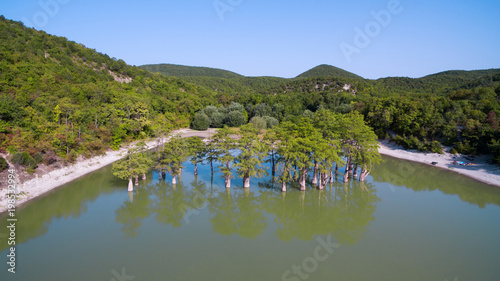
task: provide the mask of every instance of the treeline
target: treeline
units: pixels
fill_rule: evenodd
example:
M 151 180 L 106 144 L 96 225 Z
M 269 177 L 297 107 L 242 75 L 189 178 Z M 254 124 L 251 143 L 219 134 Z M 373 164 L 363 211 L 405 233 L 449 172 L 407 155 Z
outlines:
M 418 79 L 402 78 L 389 78 L 376 82 L 335 78 L 312 78 L 292 81 L 269 90 L 249 95 L 231 95 L 229 101 L 242 103 L 248 114 L 255 107 L 264 104 L 273 109 L 271 116 L 281 121 L 293 119 L 297 116 L 306 116 L 319 110 L 326 109 L 339 113 L 347 113 L 356 111 L 364 115 L 367 122 L 375 131 L 379 138 L 393 140 L 407 148 L 443 153 L 443 145 L 451 147 L 451 152 L 471 155 L 492 154 L 496 163 L 500 163 L 500 137 L 497 117 L 500 112 L 499 96 L 500 92 L 500 75 L 497 70 L 471 72 L 448 72 Z M 273 115 L 276 108 L 280 109 L 279 118 Z M 401 94 L 405 88 L 407 94 Z
M 151 65 L 143 65 L 139 68 L 152 72 L 158 72 L 166 76 L 181 77 L 208 77 L 229 78 L 233 78 L 244 77 L 234 72 L 224 70 L 205 67 L 198 67 L 188 66 L 169 64 L 153 64 Z
M 312 170 L 312 183 L 322 190 L 327 183 L 335 181 L 339 174 L 339 166 L 346 166 L 342 181 L 347 182 L 352 178 L 364 182 L 374 165 L 380 161 L 377 138 L 372 129 L 364 123 L 363 116 L 355 112 L 344 115 L 325 110 L 320 110 L 310 117 L 295 118 L 294 122 L 286 121 L 280 124 L 274 129 L 267 130 L 263 136 L 252 122 L 242 126 L 237 130 L 225 126 L 217 131 L 205 144 L 198 138 L 183 139 L 175 135 L 166 143 L 159 145 L 156 153 L 147 153 L 142 142 L 130 150 L 126 158 L 113 165 L 114 175 L 129 182 L 129 191 L 133 190 L 132 181 L 135 176 L 137 186 L 139 176 L 145 176 L 150 169 L 158 169 L 161 179 L 163 171 L 172 175 L 172 184 L 176 184 L 176 179 L 182 173 L 183 163 L 190 158 L 195 167 L 195 176 L 197 173 L 197 164 L 201 162 L 210 163 L 213 177 L 215 164 L 224 178 L 226 188 L 230 188 L 235 173 L 242 179 L 244 188 L 250 187 L 250 179 L 269 174 L 264 165 L 266 161 L 270 162 L 272 176 L 278 178 L 282 184 L 282 191 L 286 191 L 288 183 L 294 181 L 299 183 L 301 191 L 306 189 L 306 179 Z
M 51 36 L 42 31 L 26 28 L 23 24 L 0 17 L 0 152 L 9 152 L 14 163 L 22 165 L 32 172 L 39 163 L 51 164 L 57 162 L 73 162 L 80 155 L 87 157 L 100 154 L 109 148 L 118 148 L 121 144 L 134 140 L 157 136 L 163 128 L 185 127 L 189 125 L 194 113 L 216 100 L 214 92 L 176 78 L 168 78 L 128 65 L 122 60 L 115 59 L 62 37 Z

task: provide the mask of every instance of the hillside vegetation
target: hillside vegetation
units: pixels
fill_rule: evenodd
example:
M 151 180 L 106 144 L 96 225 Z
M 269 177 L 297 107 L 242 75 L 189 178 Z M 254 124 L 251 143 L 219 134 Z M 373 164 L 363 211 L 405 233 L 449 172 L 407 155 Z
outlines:
M 42 31 L 26 28 L 23 24 L 0 17 L 0 152 L 7 151 L 14 156 L 15 162 L 32 169 L 42 162 L 49 164 L 63 160 L 71 163 L 79 155 L 89 156 L 101 153 L 110 147 L 118 148 L 121 143 L 156 135 L 172 127 L 188 126 L 192 115 L 214 100 L 213 92 L 176 78 L 169 78 L 127 65 L 123 60 L 113 58 L 65 38 L 49 35 Z
M 358 111 L 380 138 L 390 138 L 409 148 L 440 152 L 443 144 L 453 147 L 453 151 L 468 154 L 493 154 L 500 163 L 500 140 L 498 115 L 500 111 L 500 69 L 473 71 L 449 71 L 415 79 L 404 77 L 391 77 L 374 80 L 369 80 L 332 66 L 321 65 L 292 79 L 273 77 L 245 77 L 229 71 L 206 68 L 167 65 L 149 66 L 154 73 L 141 68 L 127 65 L 123 60 L 113 58 L 65 38 L 51 35 L 25 27 L 20 23 L 0 18 L 0 152 L 8 151 L 16 163 L 26 166 L 31 172 L 39 163 L 73 162 L 79 155 L 90 156 L 102 153 L 109 148 L 117 148 L 123 143 L 152 136 L 160 136 L 172 128 L 192 126 L 195 115 L 200 115 L 199 122 L 204 126 L 218 127 L 227 124 L 239 125 L 250 122 L 264 126 L 311 117 L 322 109 L 344 114 Z M 174 74 L 180 78 L 166 76 Z
M 362 78 L 362 77 L 355 74 L 339 68 L 330 65 L 326 65 L 324 64 L 313 68 L 297 76 L 296 78 L 308 78 L 327 77 L 350 78 Z

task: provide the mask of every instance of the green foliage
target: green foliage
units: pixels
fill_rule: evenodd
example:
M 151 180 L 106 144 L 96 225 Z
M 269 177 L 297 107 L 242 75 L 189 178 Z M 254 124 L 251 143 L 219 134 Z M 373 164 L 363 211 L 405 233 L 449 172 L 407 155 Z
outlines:
M 235 167 L 239 176 L 245 178 L 255 177 L 259 178 L 267 174 L 266 168 L 261 165 L 264 163 L 264 158 L 267 153 L 267 148 L 260 140 L 258 136 L 258 131 L 252 124 L 248 124 L 241 127 L 240 131 L 241 137 L 238 142 L 238 147 L 240 150 L 240 154 L 235 159 Z
M 231 165 L 234 161 L 235 157 L 232 153 L 233 149 L 237 148 L 237 142 L 230 136 L 235 132 L 230 128 L 226 126 L 223 128 L 218 130 L 216 134 L 212 137 L 213 141 L 216 158 L 220 163 L 219 169 L 222 173 L 226 180 L 232 177 Z
M 29 153 L 25 152 L 19 152 L 15 154 L 14 154 L 11 160 L 14 164 L 18 164 L 28 168 L 32 168 L 34 169 L 37 165 L 38 164 L 36 161 Z
M 240 103 L 235 102 L 231 103 L 228 107 L 228 112 L 230 113 L 234 111 L 244 112 L 242 111 L 244 111 L 244 107 Z
M 206 146 L 205 145 L 201 138 L 197 137 L 191 137 L 186 139 L 186 144 L 188 148 L 189 152 L 188 154 L 191 156 L 191 163 L 195 165 L 199 164 L 203 159 L 203 157 L 202 157 L 205 153 Z
M 226 116 L 226 115 L 221 113 L 217 111 L 218 112 L 213 113 L 211 117 L 210 118 L 210 127 L 213 128 L 221 128 L 223 127 Z
M 6 160 L 2 157 L 0 157 L 0 171 L 6 170 L 8 168 L 8 164 Z
M 153 72 L 158 72 L 166 76 L 184 77 L 188 76 L 199 77 L 206 77 L 229 78 L 237 78 L 242 76 L 236 73 L 224 70 L 204 67 L 195 67 L 178 65 L 170 64 L 157 64 L 153 65 L 144 65 L 139 68 Z
M 454 147 L 452 148 L 456 149 L 454 150 L 461 154 L 474 155 L 476 154 L 476 149 L 471 144 L 468 140 L 464 140 L 466 141 L 459 142 L 458 141 Z
M 146 149 L 145 141 L 142 141 L 137 143 L 134 147 L 129 148 L 126 155 L 123 159 L 113 163 L 112 169 L 113 175 L 121 179 L 125 180 L 129 180 L 134 177 L 148 172 L 152 166 L 153 162 Z
M 314 114 L 313 112 L 309 110 L 305 110 L 302 115 L 302 117 L 307 118 L 311 118 L 309 119 L 313 118 Z
M 320 65 L 318 66 L 313 68 L 297 76 L 297 78 L 305 78 L 326 77 L 332 77 L 353 78 L 361 78 L 361 77 L 355 74 L 336 67 L 328 65 Z
M 264 103 L 259 103 L 261 104 L 256 105 L 254 109 L 253 114 L 255 116 L 262 117 L 267 116 L 271 116 L 272 112 L 272 110 L 270 106 Z
M 265 119 L 264 121 L 264 118 L 258 116 L 254 116 L 250 121 L 250 124 L 252 124 L 254 128 L 260 131 L 267 129 L 267 124 Z
M 268 129 L 272 129 L 278 126 L 279 122 L 276 118 L 268 116 L 264 116 L 262 119 L 266 122 L 266 126 Z
M 195 115 L 195 116 L 192 123 L 192 128 L 195 130 L 206 130 L 210 127 L 211 121 L 209 117 L 205 114 L 202 112 L 200 112 Z
M 226 116 L 224 124 L 230 127 L 238 127 L 246 123 L 245 117 L 241 111 L 231 111 Z
M 158 166 L 159 167 L 166 170 L 173 177 L 175 177 L 180 174 L 180 173 L 183 168 L 183 162 L 187 160 L 190 154 L 190 150 L 188 144 L 186 140 L 180 137 L 180 135 L 175 135 L 166 143 L 164 149 L 161 154 L 161 160 Z
M 176 78 L 169 78 L 151 73 L 126 64 L 123 60 L 112 58 L 64 38 L 49 35 L 42 31 L 24 27 L 21 23 L 0 18 L 0 58 L 0 151 L 25 151 L 32 155 L 44 155 L 51 150 L 58 155 L 50 158 L 72 161 L 79 155 L 90 156 L 101 154 L 108 148 L 118 149 L 122 143 L 142 139 L 155 134 L 154 126 L 160 119 L 176 127 L 188 125 L 195 113 L 217 98 L 214 92 Z M 108 72 L 113 71 L 115 76 L 130 79 L 130 83 L 122 83 L 115 80 Z

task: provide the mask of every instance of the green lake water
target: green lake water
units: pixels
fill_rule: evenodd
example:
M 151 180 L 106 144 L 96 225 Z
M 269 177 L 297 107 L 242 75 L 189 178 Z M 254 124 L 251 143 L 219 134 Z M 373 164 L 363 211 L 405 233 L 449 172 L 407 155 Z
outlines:
M 333 183 L 321 192 L 311 187 L 304 193 L 291 186 L 288 193 L 281 193 L 279 183 L 273 183 L 270 178 L 252 179 L 250 191 L 243 190 L 241 179 L 235 179 L 229 191 L 224 188 L 224 182 L 218 173 L 211 182 L 209 166 L 201 166 L 199 177 L 194 177 L 192 166 L 187 164 L 180 183 L 174 187 L 167 181 L 159 181 L 157 172 L 151 172 L 146 182 L 141 181 L 133 194 L 127 192 L 127 182 L 112 177 L 110 166 L 72 182 L 17 210 L 16 249 L 16 274 L 7 273 L 7 216 L 0 217 L 0 280 L 55 281 L 192 280 L 330 280 L 431 281 L 500 280 L 500 189 L 486 185 L 448 171 L 420 164 L 384 157 L 385 162 L 379 165 L 365 183 Z

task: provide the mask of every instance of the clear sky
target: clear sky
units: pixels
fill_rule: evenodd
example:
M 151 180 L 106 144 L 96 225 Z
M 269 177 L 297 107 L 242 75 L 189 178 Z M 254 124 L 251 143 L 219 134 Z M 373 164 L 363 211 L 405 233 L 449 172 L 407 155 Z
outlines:
M 174 1 L 150 0 L 137 1 L 121 0 L 2 0 L 0 4 L 0 14 L 51 34 L 65 37 L 113 57 L 120 58 L 133 65 L 165 63 L 222 68 L 248 76 L 277 76 L 291 78 L 319 64 L 331 64 L 370 79 L 391 76 L 419 77 L 446 70 L 458 69 L 471 70 L 477 69 L 500 68 L 500 0 L 356 0 L 348 1 L 326 0 L 178 0 Z

